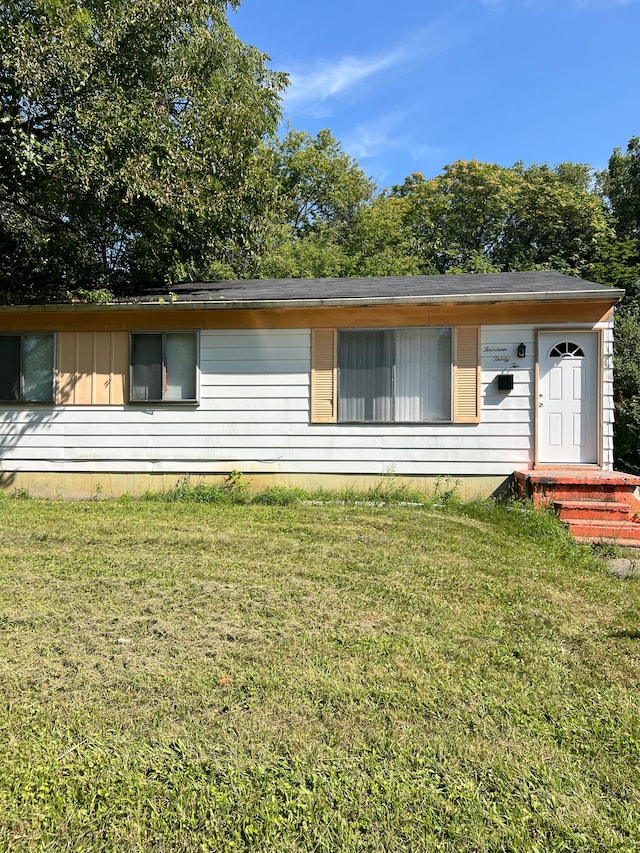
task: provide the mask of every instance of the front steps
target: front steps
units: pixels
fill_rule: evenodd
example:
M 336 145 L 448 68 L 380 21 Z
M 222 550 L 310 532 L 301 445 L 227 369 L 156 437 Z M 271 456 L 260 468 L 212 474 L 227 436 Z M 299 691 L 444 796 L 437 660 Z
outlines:
M 618 472 L 561 468 L 517 471 L 515 477 L 519 497 L 532 499 L 535 506 L 552 506 L 577 540 L 584 542 L 605 542 L 630 547 L 640 547 L 640 477 Z

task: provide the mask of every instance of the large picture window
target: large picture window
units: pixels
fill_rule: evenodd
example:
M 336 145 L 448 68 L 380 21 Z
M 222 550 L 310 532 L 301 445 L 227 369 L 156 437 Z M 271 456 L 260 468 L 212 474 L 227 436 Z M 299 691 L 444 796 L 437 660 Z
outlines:
M 0 402 L 29 402 L 40 403 L 53 402 L 54 396 L 54 334 L 18 334 L 14 335 L 0 335 Z
M 131 367 L 130 398 L 132 402 L 195 402 L 197 398 L 197 332 L 168 332 L 164 333 L 131 333 Z
M 452 329 L 447 327 L 399 329 L 344 330 L 339 332 L 338 353 L 338 421 L 343 422 L 400 423 L 447 422 L 452 420 Z

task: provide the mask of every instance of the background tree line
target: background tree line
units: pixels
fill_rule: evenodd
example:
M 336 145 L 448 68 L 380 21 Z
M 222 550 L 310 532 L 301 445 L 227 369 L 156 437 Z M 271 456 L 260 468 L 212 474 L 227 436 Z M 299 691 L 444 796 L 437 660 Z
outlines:
M 0 5 L 0 299 L 6 302 L 105 297 L 178 281 L 224 278 L 323 277 L 479 272 L 552 268 L 628 290 L 616 317 L 617 354 L 615 369 L 618 465 L 640 473 L 640 138 L 630 139 L 626 150 L 615 148 L 603 173 L 576 163 L 501 166 L 473 161 L 452 163 L 434 178 L 412 173 L 401 185 L 379 190 L 327 129 L 314 136 L 294 128 L 278 135 L 286 76 L 269 70 L 266 55 L 236 38 L 226 14 L 239 3 L 212 0 L 9 0 Z

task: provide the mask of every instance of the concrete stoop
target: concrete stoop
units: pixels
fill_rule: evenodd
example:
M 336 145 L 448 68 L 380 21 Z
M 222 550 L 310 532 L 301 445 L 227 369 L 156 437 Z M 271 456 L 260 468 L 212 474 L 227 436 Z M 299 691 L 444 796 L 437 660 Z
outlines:
M 515 475 L 518 494 L 521 498 L 531 498 L 535 506 L 552 506 L 577 540 L 584 542 L 603 542 L 631 547 L 640 547 L 640 477 L 619 472 L 592 470 L 559 468 L 555 469 L 525 470 L 517 471 Z

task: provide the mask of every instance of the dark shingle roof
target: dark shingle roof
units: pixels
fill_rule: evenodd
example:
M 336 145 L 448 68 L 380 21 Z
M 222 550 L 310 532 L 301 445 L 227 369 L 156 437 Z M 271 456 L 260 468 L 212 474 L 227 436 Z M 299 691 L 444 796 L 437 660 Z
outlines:
M 610 299 L 613 303 L 624 295 L 623 291 L 552 271 L 449 275 L 390 276 L 386 277 L 255 280 L 224 281 L 177 284 L 165 290 L 145 291 L 132 300 L 122 301 L 149 302 L 206 303 L 223 307 L 249 307 L 375 304 L 483 301 L 578 299 Z

